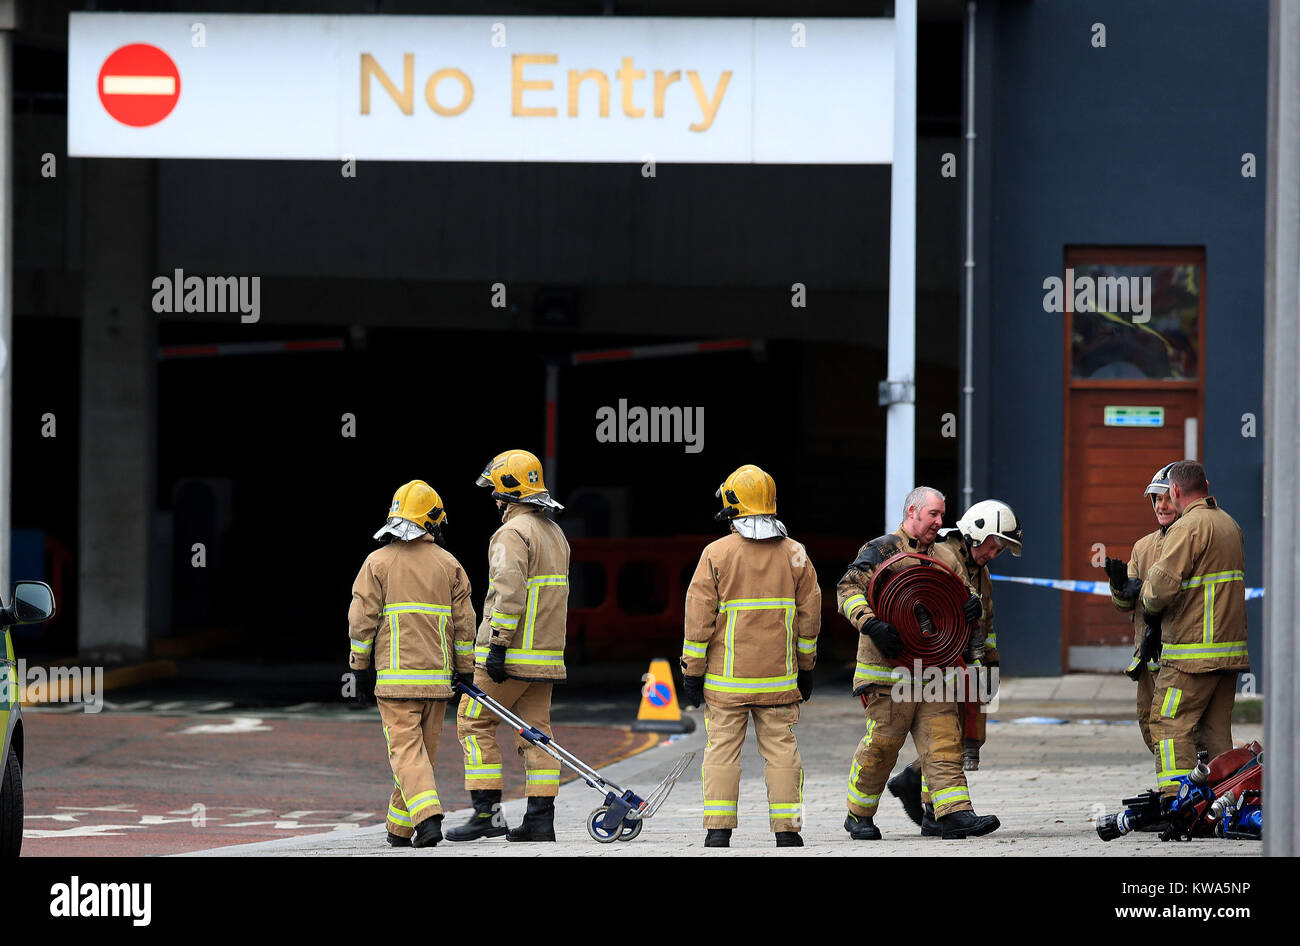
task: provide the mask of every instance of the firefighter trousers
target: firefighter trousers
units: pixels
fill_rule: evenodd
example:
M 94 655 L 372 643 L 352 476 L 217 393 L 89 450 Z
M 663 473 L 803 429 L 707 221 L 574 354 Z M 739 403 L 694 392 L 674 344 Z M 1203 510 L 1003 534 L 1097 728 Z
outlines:
M 497 738 L 499 718 L 478 701 L 465 696 L 460 703 L 457 719 L 457 736 L 464 752 L 465 786 L 467 790 L 501 790 L 503 786 L 502 757 Z M 550 711 L 553 683 L 527 681 L 510 678 L 501 684 L 494 683 L 482 667 L 475 669 L 474 684 L 532 726 L 551 737 Z M 525 795 L 530 796 L 556 796 L 559 788 L 560 764 L 549 754 L 516 734 L 516 746 L 525 763 Z
M 1150 728 L 1155 747 L 1158 788 L 1167 793 L 1176 793 L 1178 785 L 1174 778 L 1188 773 L 1196 766 L 1198 740 L 1212 758 L 1232 748 L 1231 715 L 1235 700 L 1238 671 L 1218 671 L 1190 674 L 1163 664 L 1156 676 L 1150 711 Z
M 390 833 L 402 837 L 410 837 L 414 832 L 414 826 L 431 817 L 444 814 L 437 792 L 434 774 L 440 734 L 446 710 L 446 702 L 442 700 L 414 699 L 387 699 L 380 696 L 377 701 L 395 784 L 388 807 L 387 828 Z
M 741 770 L 739 759 L 749 720 L 752 716 L 759 752 L 764 762 L 770 830 L 774 832 L 798 832 L 802 825 L 802 792 L 803 770 L 794 730 L 799 718 L 799 703 L 774 706 L 745 705 L 737 706 L 716 706 L 705 702 L 705 724 L 707 739 L 702 766 L 704 809 L 703 826 L 707 829 L 719 828 L 734 829 L 738 823 L 738 804 Z
M 1144 663 L 1140 665 L 1137 689 L 1137 719 L 1144 741 L 1151 752 L 1155 754 L 1157 750 L 1156 741 L 1151 732 L 1152 705 L 1154 700 L 1156 675 Z M 1206 747 L 1199 730 L 1199 725 L 1192 730 L 1192 739 L 1198 749 Z
M 919 755 L 924 782 L 937 817 L 972 808 L 968 786 L 962 768 L 962 722 L 957 703 L 949 702 L 895 700 L 890 686 L 874 685 L 861 694 L 867 715 L 867 730 L 855 753 L 850 773 L 847 801 L 849 811 L 858 816 L 875 816 L 881 792 L 897 759 L 898 753 L 910 731 Z

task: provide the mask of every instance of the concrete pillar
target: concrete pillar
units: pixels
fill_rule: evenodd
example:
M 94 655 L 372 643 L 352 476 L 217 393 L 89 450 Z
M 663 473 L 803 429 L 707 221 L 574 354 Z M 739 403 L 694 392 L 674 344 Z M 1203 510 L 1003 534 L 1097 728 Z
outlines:
M 1293 857 L 1300 853 L 1296 787 L 1300 780 L 1300 671 L 1297 622 L 1300 611 L 1300 546 L 1297 542 L 1300 518 L 1295 486 L 1300 476 L 1300 439 L 1295 424 L 1300 412 L 1300 389 L 1295 370 L 1296 353 L 1300 350 L 1300 333 L 1295 314 L 1300 307 L 1300 3 L 1272 0 L 1270 7 L 1269 48 L 1265 290 L 1265 328 L 1264 603 L 1264 745 L 1266 756 L 1264 787 L 1264 854 Z
M 83 660 L 110 665 L 144 658 L 148 653 L 151 522 L 154 490 L 156 353 L 155 316 L 151 309 L 154 250 L 155 165 L 153 161 L 95 159 L 84 162 L 84 292 L 81 350 L 79 605 L 78 650 Z
M 12 32 L 16 26 L 15 0 L 0 0 L 0 599 L 9 604 L 11 569 L 10 551 L 12 520 L 11 513 L 11 416 L 13 264 L 12 241 L 13 200 L 12 195 Z

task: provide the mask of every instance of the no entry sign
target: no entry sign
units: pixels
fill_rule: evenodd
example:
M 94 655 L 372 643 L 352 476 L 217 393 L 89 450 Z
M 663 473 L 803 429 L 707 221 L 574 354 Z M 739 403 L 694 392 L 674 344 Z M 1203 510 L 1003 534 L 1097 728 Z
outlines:
M 155 124 L 170 114 L 179 99 L 181 84 L 178 68 L 167 53 L 155 46 L 137 43 L 121 47 L 107 57 L 98 75 L 98 93 L 105 110 L 116 120 L 128 125 L 139 127 Z

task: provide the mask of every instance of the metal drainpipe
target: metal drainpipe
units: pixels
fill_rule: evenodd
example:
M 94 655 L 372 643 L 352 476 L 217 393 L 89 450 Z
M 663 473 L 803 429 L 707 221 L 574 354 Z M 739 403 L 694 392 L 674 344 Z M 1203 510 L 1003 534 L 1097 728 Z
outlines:
M 962 452 L 962 483 L 963 511 L 973 503 L 973 470 L 972 451 L 973 429 L 973 399 L 974 269 L 974 205 L 975 113 L 975 54 L 976 2 L 967 3 L 966 29 L 967 35 L 966 116 L 965 207 L 964 264 L 965 289 L 964 312 L 964 356 L 962 394 L 963 437 Z

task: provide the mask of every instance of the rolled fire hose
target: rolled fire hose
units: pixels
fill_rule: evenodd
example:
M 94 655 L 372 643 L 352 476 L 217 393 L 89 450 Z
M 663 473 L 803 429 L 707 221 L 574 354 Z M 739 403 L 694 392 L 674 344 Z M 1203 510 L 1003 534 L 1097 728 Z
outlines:
M 918 659 L 923 667 L 955 667 L 968 644 L 970 633 L 962 608 L 971 595 L 964 582 L 942 562 L 925 554 L 904 552 L 890 558 L 876 569 L 868 588 L 867 598 L 874 614 L 897 629 L 902 641 L 902 651 L 893 661 L 909 666 Z M 913 558 L 925 563 L 924 567 L 890 568 L 904 558 Z

